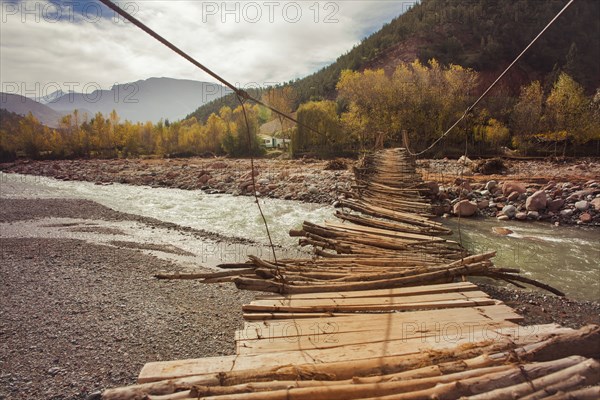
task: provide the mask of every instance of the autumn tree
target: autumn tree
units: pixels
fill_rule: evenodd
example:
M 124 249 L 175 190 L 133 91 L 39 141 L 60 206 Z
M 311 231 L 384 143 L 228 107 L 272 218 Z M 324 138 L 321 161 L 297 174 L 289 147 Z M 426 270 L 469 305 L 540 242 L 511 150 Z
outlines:
M 303 153 L 309 152 L 324 157 L 337 155 L 349 147 L 349 138 L 344 132 L 339 118 L 336 112 L 336 103 L 332 101 L 321 101 L 317 102 L 309 102 L 301 105 L 298 110 L 297 116 L 299 123 L 297 128 L 293 130 L 292 141 L 292 155 L 297 156 Z
M 477 82 L 477 75 L 474 71 L 455 65 L 444 67 L 432 59 L 426 66 L 417 61 L 400 64 L 391 77 L 386 75 L 383 70 L 358 72 L 343 71 L 338 85 L 339 97 L 349 103 L 348 110 L 343 119 L 346 126 L 359 140 L 363 146 L 378 148 L 382 147 L 387 143 L 396 145 L 402 143 L 402 131 L 408 132 L 411 143 L 417 148 L 425 146 L 431 141 L 440 136 L 448 126 L 464 112 Z
M 290 86 L 283 86 L 270 89 L 264 94 L 262 99 L 265 103 L 287 115 L 291 114 L 295 103 L 298 96 L 295 90 Z M 279 123 L 281 137 L 289 139 L 290 137 L 289 132 L 293 125 L 292 123 L 281 114 L 273 113 L 272 114 Z
M 521 92 L 518 100 L 514 107 L 511 117 L 511 124 L 514 136 L 513 141 L 516 146 L 523 145 L 531 141 L 535 134 L 543 131 L 543 118 L 544 112 L 543 108 L 544 102 L 544 97 L 541 82 L 535 81 L 521 88 Z
M 546 102 L 548 113 L 548 117 L 551 122 L 555 132 L 561 132 L 564 136 L 563 157 L 566 153 L 567 144 L 571 140 L 580 143 L 584 143 L 591 139 L 588 135 L 588 129 L 592 120 L 592 115 L 590 105 L 590 100 L 585 96 L 583 88 L 566 73 L 561 73 L 552 90 Z

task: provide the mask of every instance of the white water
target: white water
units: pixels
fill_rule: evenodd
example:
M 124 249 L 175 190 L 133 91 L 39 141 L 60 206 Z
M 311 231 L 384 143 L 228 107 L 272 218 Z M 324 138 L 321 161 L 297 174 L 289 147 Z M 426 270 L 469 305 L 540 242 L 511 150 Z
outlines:
M 246 196 L 218 195 L 208 195 L 199 190 L 193 191 L 165 188 L 155 188 L 114 183 L 110 185 L 96 185 L 90 182 L 62 181 L 51 178 L 25 175 L 0 173 L 0 188 L 18 185 L 18 189 L 4 190 L 3 197 L 54 198 L 76 198 L 92 200 L 117 211 L 155 218 L 162 221 L 224 235 L 228 237 L 247 238 L 262 244 L 268 244 L 268 240 L 263 222 L 254 199 Z M 296 246 L 298 240 L 287 235 L 290 229 L 299 228 L 304 220 L 319 223 L 332 217 L 332 207 L 315 204 L 264 198 L 259 200 L 267 221 L 274 244 L 285 246 Z

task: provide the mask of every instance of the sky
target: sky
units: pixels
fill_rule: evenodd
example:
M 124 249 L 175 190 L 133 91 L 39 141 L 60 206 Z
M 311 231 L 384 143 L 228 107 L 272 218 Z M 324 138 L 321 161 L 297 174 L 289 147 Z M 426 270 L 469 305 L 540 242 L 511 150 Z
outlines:
M 239 87 L 264 86 L 303 77 L 332 62 L 367 36 L 408 9 L 415 0 L 271 1 L 246 1 L 120 0 L 117 4 L 196 59 Z M 1 0 L 0 53 L 1 91 L 39 98 L 58 90 L 89 93 L 96 89 L 108 89 L 114 85 L 155 77 L 166 77 L 214 82 L 210 77 L 98 2 L 81 0 L 59 1 L 42 0 L 30 1 Z

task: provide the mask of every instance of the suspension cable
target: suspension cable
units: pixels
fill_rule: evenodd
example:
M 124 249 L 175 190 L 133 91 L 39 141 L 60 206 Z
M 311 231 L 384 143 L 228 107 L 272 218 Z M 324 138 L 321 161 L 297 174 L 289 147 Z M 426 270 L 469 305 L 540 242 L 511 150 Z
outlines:
M 248 92 L 237 87 L 204 65 L 182 50 L 142 22 L 121 8 L 110 0 L 98 0 L 103 4 L 136 26 L 173 51 L 223 84 L 234 92 L 238 98 L 251 101 L 267 108 L 278 115 L 283 117 L 321 136 L 326 136 L 325 134 L 307 125 L 300 122 L 295 118 L 262 101 L 251 96 Z

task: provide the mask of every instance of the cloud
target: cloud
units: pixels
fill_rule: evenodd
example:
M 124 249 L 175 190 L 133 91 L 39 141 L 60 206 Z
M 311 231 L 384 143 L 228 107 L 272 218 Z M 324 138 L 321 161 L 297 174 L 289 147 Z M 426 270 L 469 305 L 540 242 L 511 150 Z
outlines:
M 120 0 L 119 4 L 164 37 L 231 82 L 243 86 L 254 83 L 284 82 L 305 76 L 330 63 L 357 44 L 363 38 L 406 10 L 411 1 L 161 1 L 132 1 Z M 69 88 L 79 91 L 96 87 L 108 88 L 117 83 L 130 82 L 155 76 L 210 81 L 214 80 L 137 28 L 115 16 L 113 12 L 95 2 L 83 1 L 62 2 L 45 0 L 16 2 L 2 0 L 1 55 L 2 84 L 17 82 L 27 92 L 40 91 L 39 96 L 47 95 L 43 88 L 61 86 L 66 92 Z

